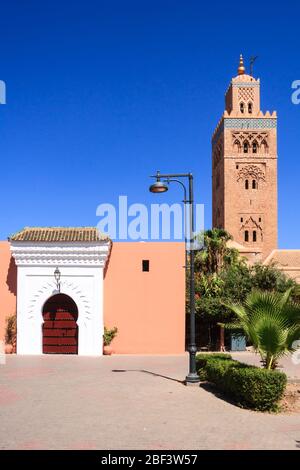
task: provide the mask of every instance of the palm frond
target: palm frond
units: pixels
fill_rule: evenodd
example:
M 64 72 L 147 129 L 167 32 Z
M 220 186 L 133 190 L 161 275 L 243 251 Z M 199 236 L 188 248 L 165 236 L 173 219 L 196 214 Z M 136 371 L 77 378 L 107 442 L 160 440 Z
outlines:
M 267 368 L 272 368 L 277 362 L 279 358 L 294 351 L 293 342 L 300 339 L 300 306 L 290 301 L 290 298 L 292 289 L 288 289 L 284 294 L 254 290 L 248 295 L 244 305 L 231 304 L 227 305 L 238 319 L 230 324 L 229 328 L 238 328 L 242 329 L 247 337 L 251 342 L 255 350 L 259 352 Z

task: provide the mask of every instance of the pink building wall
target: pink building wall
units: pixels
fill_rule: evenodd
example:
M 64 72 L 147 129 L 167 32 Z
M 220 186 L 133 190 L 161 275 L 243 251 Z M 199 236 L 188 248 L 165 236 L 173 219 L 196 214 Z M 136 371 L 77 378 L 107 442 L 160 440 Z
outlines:
M 104 322 L 107 327 L 118 326 L 118 334 L 112 344 L 115 353 L 124 354 L 175 354 L 184 352 L 185 340 L 185 272 L 183 267 L 185 263 L 184 243 L 170 242 L 152 242 L 146 243 L 136 242 L 130 243 L 114 242 L 106 270 L 104 281 Z M 16 290 L 17 270 L 10 252 L 9 242 L 3 240 L 0 244 L 0 339 L 4 339 L 5 318 L 16 311 Z M 150 272 L 142 272 L 142 260 L 150 260 Z
M 104 322 L 107 327 L 117 326 L 118 334 L 112 344 L 116 353 L 164 354 L 175 354 L 184 352 L 185 344 L 185 272 L 184 268 L 185 260 L 184 243 L 170 242 L 144 242 L 129 243 L 115 242 L 113 246 L 104 282 Z M 142 260 L 150 260 L 150 272 L 142 272 Z
M 5 241 L 0 241 L 0 340 L 4 340 L 5 330 L 5 321 L 6 317 L 16 312 L 16 299 L 17 277 L 17 272 L 15 264 L 10 252 L 10 247 L 9 242 Z

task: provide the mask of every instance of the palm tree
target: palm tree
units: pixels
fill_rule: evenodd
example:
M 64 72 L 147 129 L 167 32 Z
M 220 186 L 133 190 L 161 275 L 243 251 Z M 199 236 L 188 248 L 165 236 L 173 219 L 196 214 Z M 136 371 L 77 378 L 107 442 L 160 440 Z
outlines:
M 231 236 L 225 229 L 214 228 L 204 232 L 204 244 L 206 248 L 205 256 L 206 256 L 207 269 L 209 273 L 219 273 L 224 265 L 224 259 L 227 249 L 226 243 L 233 238 Z
M 252 344 L 254 348 L 261 356 L 265 369 L 274 369 L 282 356 L 289 354 L 295 351 L 293 342 L 300 339 L 300 305 L 291 301 L 290 297 L 292 289 L 288 289 L 284 294 L 270 292 L 252 291 L 247 297 L 244 305 L 232 304 L 227 306 L 237 315 L 237 320 L 225 326 L 232 329 L 239 329 L 243 330 L 247 338 Z

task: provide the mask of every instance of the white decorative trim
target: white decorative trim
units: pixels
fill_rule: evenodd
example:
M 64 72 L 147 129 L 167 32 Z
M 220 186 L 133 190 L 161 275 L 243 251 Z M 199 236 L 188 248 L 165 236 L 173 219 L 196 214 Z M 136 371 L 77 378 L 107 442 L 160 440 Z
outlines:
M 44 306 L 48 299 L 55 295 L 60 293 L 65 294 L 72 298 L 77 305 L 78 309 L 81 313 L 80 319 L 77 319 L 81 322 L 86 324 L 86 321 L 91 319 L 91 312 L 90 303 L 86 296 L 82 291 L 79 286 L 71 282 L 66 281 L 62 281 L 60 284 L 60 291 L 58 291 L 55 282 L 49 282 L 39 289 L 32 297 L 28 306 L 27 315 L 28 320 L 31 320 L 34 316 L 37 307 Z M 43 318 L 42 321 L 43 324 Z
M 17 295 L 17 354 L 42 354 L 42 328 L 43 320 L 42 313 L 44 304 L 49 298 L 58 293 L 54 277 L 55 266 L 59 267 L 61 274 L 60 293 L 65 294 L 72 298 L 78 307 L 78 355 L 102 355 L 102 337 L 104 328 L 103 321 L 103 269 L 108 258 L 111 242 L 103 241 L 92 243 L 39 243 L 13 241 L 10 247 L 18 268 Z
M 11 250 L 17 266 L 27 265 L 36 266 L 47 265 L 54 266 L 63 264 L 64 265 L 92 265 L 104 267 L 110 250 L 111 245 L 109 241 L 104 241 L 93 243 L 64 243 L 54 244 L 50 243 L 46 244 L 27 242 L 12 241 L 11 244 Z

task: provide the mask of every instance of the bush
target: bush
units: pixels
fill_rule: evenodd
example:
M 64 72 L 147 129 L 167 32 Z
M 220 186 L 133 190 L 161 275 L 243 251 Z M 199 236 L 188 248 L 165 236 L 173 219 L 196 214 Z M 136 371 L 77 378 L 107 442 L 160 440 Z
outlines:
M 15 345 L 16 341 L 17 333 L 17 321 L 16 314 L 9 315 L 11 316 L 6 317 L 5 334 L 5 343 Z
M 230 354 L 222 353 L 198 353 L 196 357 L 196 364 L 198 372 L 199 375 L 201 380 L 207 380 L 206 366 L 208 362 L 209 361 L 214 360 L 218 360 L 222 361 L 223 360 L 227 361 L 228 360 L 232 360 L 232 356 Z
M 117 334 L 118 330 L 117 327 L 111 328 L 113 329 L 109 329 L 105 327 L 104 326 L 103 343 L 105 346 L 109 346 Z
M 225 361 L 215 360 L 207 362 L 206 370 L 207 380 L 214 383 L 217 387 L 236 401 L 239 405 L 262 411 L 276 411 L 278 407 L 278 403 L 284 392 L 287 380 L 286 375 L 280 372 L 267 370 L 243 364 L 236 361 Z
M 212 383 L 240 406 L 260 411 L 277 411 L 279 401 L 283 395 L 287 381 L 287 377 L 284 373 L 276 371 L 263 369 L 254 366 L 250 366 L 231 359 L 228 355 L 221 355 L 224 357 L 213 357 L 213 355 L 207 355 L 211 358 L 206 359 L 206 365 L 199 370 L 200 376 Z M 197 362 L 198 365 L 205 362 L 201 355 Z

